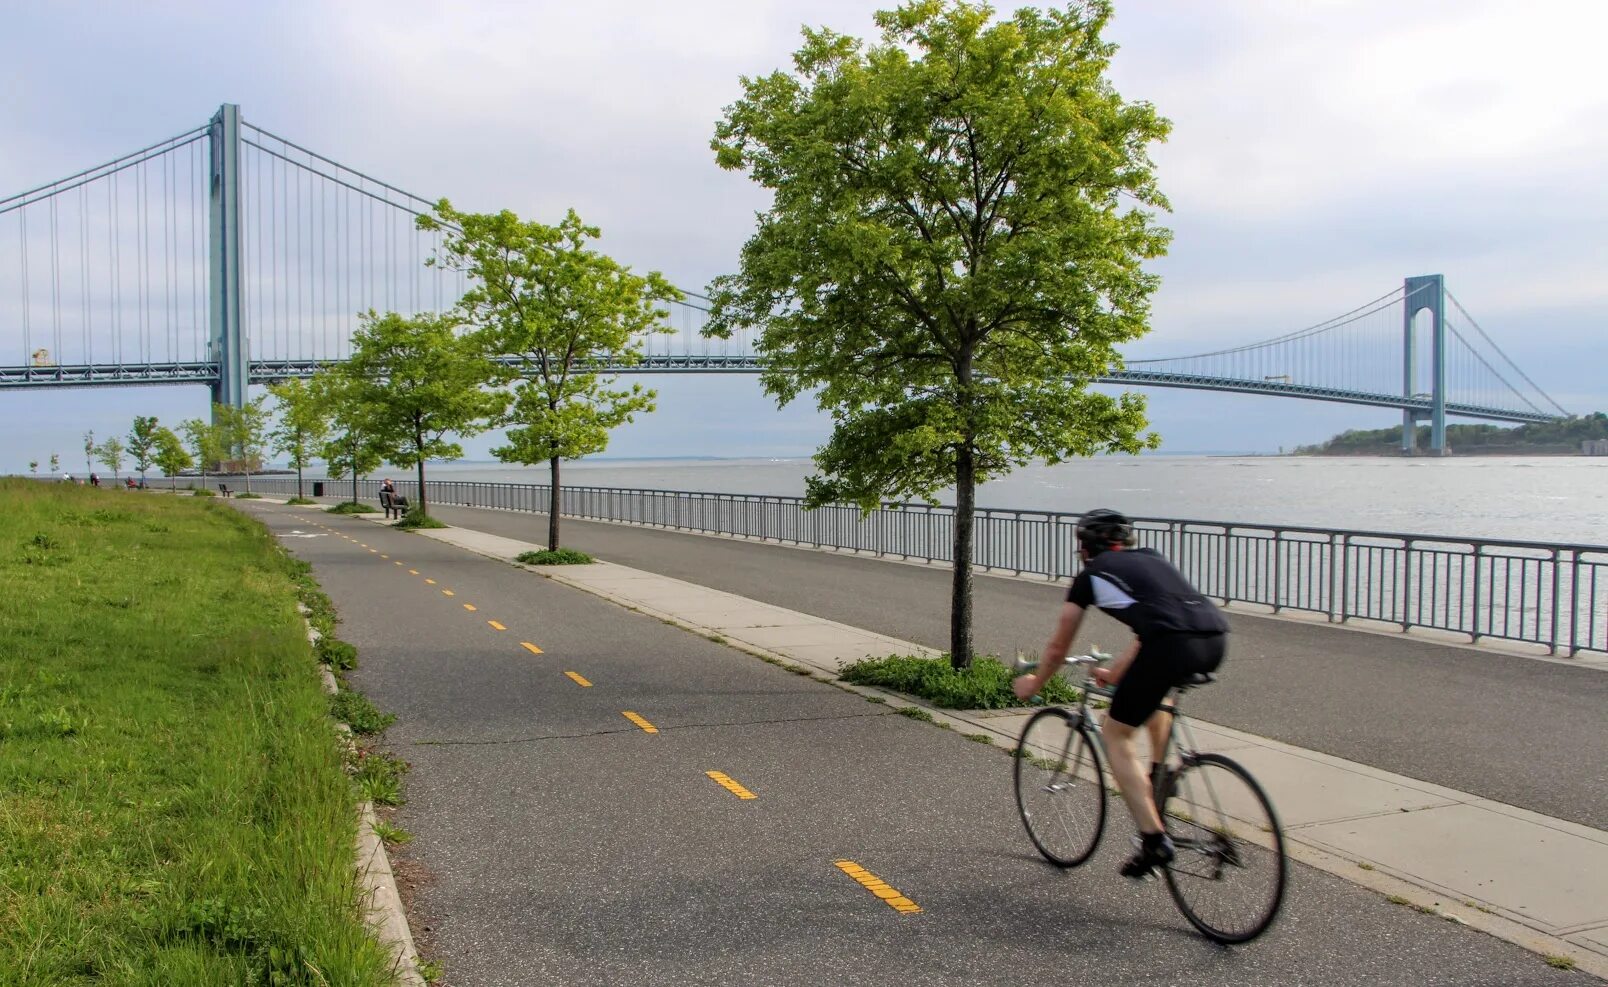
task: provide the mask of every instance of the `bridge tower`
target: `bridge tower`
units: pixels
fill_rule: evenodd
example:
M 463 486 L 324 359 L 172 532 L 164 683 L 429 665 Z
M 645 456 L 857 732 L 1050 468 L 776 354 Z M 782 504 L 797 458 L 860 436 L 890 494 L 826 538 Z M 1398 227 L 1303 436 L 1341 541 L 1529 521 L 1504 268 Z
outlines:
M 1430 394 L 1431 407 L 1428 416 L 1431 422 L 1430 455 L 1446 456 L 1445 427 L 1446 358 L 1445 294 L 1444 275 L 1406 277 L 1404 284 L 1404 398 L 1413 399 L 1417 383 L 1417 352 L 1414 322 L 1417 313 L 1427 309 L 1432 315 L 1432 360 Z M 1416 424 L 1423 413 L 1414 409 L 1404 409 L 1402 447 L 1403 455 L 1416 455 Z
M 212 401 L 237 408 L 245 406 L 249 377 L 249 359 L 242 322 L 241 285 L 242 215 L 240 173 L 241 149 L 239 105 L 225 103 L 212 119 L 209 132 L 210 158 L 209 185 L 210 194 L 209 257 L 210 294 L 209 319 L 211 358 L 219 363 L 220 376 L 212 386 Z

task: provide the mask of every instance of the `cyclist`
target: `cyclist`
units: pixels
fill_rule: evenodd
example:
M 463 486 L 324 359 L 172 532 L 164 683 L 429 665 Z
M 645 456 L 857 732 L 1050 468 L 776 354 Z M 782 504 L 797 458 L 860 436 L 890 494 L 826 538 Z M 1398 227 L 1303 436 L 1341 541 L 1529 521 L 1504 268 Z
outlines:
M 1174 566 L 1153 549 L 1136 548 L 1132 523 L 1115 510 L 1095 509 L 1080 517 L 1076 529 L 1083 568 L 1073 580 L 1059 619 L 1035 671 L 1021 676 L 1012 684 L 1016 695 L 1023 700 L 1038 692 L 1063 663 L 1088 608 L 1096 606 L 1134 631 L 1137 639 L 1106 668 L 1094 669 L 1096 684 L 1116 686 L 1102 732 L 1113 773 L 1140 834 L 1137 853 L 1120 870 L 1125 877 L 1144 878 L 1173 859 L 1175 849 L 1164 833 L 1154 794 L 1170 728 L 1170 714 L 1159 709 L 1170 690 L 1194 674 L 1215 671 L 1224 656 L 1227 624 L 1218 608 L 1198 592 Z M 1149 785 L 1145 780 L 1134 737 L 1143 725 L 1149 734 L 1152 757 Z

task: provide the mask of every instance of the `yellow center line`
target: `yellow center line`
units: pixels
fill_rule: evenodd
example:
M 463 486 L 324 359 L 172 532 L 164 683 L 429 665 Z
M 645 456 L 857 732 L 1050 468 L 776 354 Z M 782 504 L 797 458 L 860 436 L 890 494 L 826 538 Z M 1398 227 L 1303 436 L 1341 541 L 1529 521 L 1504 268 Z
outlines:
M 623 711 L 622 715 L 645 732 L 652 734 L 659 732 L 657 728 L 644 718 L 632 711 Z
M 370 548 L 369 551 L 374 554 L 378 554 L 378 550 L 376 549 Z
M 844 859 L 833 862 L 837 867 L 895 910 L 905 914 L 913 914 L 923 911 L 918 905 L 882 880 L 853 861 Z
M 474 605 L 467 603 L 463 604 L 464 609 L 472 612 L 478 610 Z
M 487 620 L 488 624 L 494 629 L 500 631 L 505 631 L 508 629 L 499 622 L 495 620 Z
M 435 580 L 426 577 L 425 582 L 430 585 L 435 585 Z
M 409 573 L 413 575 L 418 575 L 420 574 L 418 570 L 408 569 Z
M 360 547 L 368 548 L 369 546 L 366 545 L 366 543 L 360 543 Z
M 380 558 L 389 560 L 389 556 L 385 554 L 381 554 Z
M 756 795 L 730 777 L 719 771 L 706 771 L 705 775 L 740 799 L 745 800 L 757 799 Z
M 592 687 L 592 683 L 577 673 L 572 671 L 567 671 L 563 673 L 581 687 Z
M 540 655 L 544 652 L 538 647 L 532 643 L 528 642 L 521 642 L 522 647 L 523 647 L 533 654 Z
M 456 596 L 453 590 L 447 589 L 443 589 L 442 592 L 445 595 L 449 597 Z
M 394 561 L 394 565 L 398 566 L 402 566 L 404 563 L 400 561 Z

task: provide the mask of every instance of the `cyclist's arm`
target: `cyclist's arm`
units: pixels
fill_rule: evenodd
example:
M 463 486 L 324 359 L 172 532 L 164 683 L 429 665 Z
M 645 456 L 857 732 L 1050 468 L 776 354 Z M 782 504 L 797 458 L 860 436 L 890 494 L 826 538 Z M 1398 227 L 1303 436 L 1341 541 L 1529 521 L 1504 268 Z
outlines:
M 1037 670 L 1019 679 L 1024 685 L 1016 692 L 1020 697 L 1025 698 L 1039 691 L 1062 666 L 1080 625 L 1085 611 L 1081 606 L 1069 602 L 1064 604 L 1055 628 L 1043 651 Z

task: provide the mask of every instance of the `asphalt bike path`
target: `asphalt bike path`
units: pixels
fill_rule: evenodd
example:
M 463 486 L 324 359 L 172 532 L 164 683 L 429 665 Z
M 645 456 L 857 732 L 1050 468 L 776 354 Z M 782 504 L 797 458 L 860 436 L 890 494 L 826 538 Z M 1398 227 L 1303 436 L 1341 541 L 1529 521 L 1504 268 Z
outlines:
M 1608 672 L 1381 632 L 1229 611 L 1233 635 L 1219 684 L 1190 694 L 1191 714 L 1212 722 L 1599 829 L 1608 829 L 1608 731 L 1602 730 L 1602 711 L 1608 707 Z M 949 569 L 634 526 L 564 519 L 564 544 L 623 566 L 653 572 L 939 649 L 949 646 Z M 980 653 L 1039 655 L 1066 591 L 1066 584 L 979 574 L 974 581 L 975 640 Z M 449 524 L 545 544 L 546 515 L 435 505 L 431 510 Z M 1115 620 L 1094 613 L 1073 649 L 1120 647 L 1130 636 Z
M 310 563 L 342 615 L 340 635 L 358 647 L 362 662 L 351 681 L 399 718 L 385 742 L 414 765 L 399 823 L 417 838 L 404 855 L 417 882 L 411 917 L 428 953 L 445 961 L 449 984 L 625 983 L 1006 983 L 1085 976 L 1120 983 L 1586 983 L 1590 977 L 1550 969 L 1532 954 L 1296 865 L 1282 917 L 1266 938 L 1229 950 L 1204 941 L 1179 917 L 1159 883 L 1134 886 L 1115 876 L 1130 829 L 1117 820 L 1097 857 L 1079 871 L 1059 872 L 1036 856 L 1016 817 L 1007 757 L 982 745 L 509 565 L 365 521 L 254 501 L 243 506 Z

